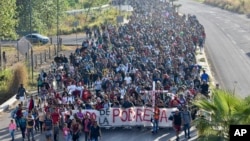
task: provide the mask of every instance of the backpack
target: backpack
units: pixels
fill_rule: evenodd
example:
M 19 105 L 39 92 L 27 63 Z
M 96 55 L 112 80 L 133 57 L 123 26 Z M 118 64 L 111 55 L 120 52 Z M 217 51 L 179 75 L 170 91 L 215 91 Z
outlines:
M 34 120 L 33 119 L 29 121 L 27 121 L 28 126 L 29 126 L 33 127 L 34 125 Z

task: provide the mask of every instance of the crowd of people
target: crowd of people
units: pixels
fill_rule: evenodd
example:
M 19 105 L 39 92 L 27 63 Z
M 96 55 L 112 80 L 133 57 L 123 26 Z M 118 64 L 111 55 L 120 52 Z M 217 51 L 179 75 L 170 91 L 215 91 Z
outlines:
M 178 107 L 179 110 L 186 110 L 189 112 L 183 121 L 191 123 L 186 117 L 195 118 L 195 110 L 190 111 L 186 109 L 198 92 L 207 96 L 209 87 L 209 78 L 204 69 L 202 76 L 200 73 L 202 68 L 196 62 L 195 54 L 198 46 L 202 50 L 206 36 L 204 28 L 199 22 L 195 16 L 187 15 L 180 16 L 176 11 L 175 7 L 169 3 L 156 0 L 138 0 L 129 2 L 134 8 L 134 10 L 129 18 L 129 23 L 117 26 L 108 24 L 100 27 L 87 30 L 87 39 L 83 41 L 82 47 L 77 48 L 75 52 L 68 57 L 62 54 L 53 61 L 49 70 L 42 70 L 37 79 L 37 87 L 38 95 L 25 101 L 25 88 L 21 85 L 18 91 L 17 97 L 21 102 L 12 115 L 16 122 L 17 128 L 21 130 L 23 139 L 27 136 L 28 140 L 34 140 L 34 133 L 33 129 L 38 132 L 44 133 L 47 141 L 58 140 L 59 131 L 62 130 L 65 141 L 78 141 L 80 133 L 85 134 L 85 140 L 97 141 L 102 134 L 97 122 L 88 115 L 83 115 L 81 110 L 88 109 L 93 109 L 98 110 L 112 107 L 119 108 L 127 108 L 139 106 L 155 107 L 153 122 L 157 121 L 159 112 L 156 108 L 165 108 Z M 153 81 L 156 82 L 155 90 L 157 90 L 155 102 L 152 101 L 151 93 L 144 92 L 153 89 Z M 176 131 L 180 131 L 178 124 L 179 117 L 174 115 L 172 119 L 176 126 Z M 187 125 L 188 132 L 184 135 L 190 138 L 189 131 L 190 125 Z M 157 132 L 157 124 L 154 124 L 153 133 Z M 79 113 L 74 114 L 71 112 L 78 109 Z M 10 130 L 16 129 L 11 123 Z M 27 107 L 24 113 L 23 107 Z M 13 139 L 14 141 L 14 134 L 12 131 Z M 92 31 L 94 35 L 92 38 Z

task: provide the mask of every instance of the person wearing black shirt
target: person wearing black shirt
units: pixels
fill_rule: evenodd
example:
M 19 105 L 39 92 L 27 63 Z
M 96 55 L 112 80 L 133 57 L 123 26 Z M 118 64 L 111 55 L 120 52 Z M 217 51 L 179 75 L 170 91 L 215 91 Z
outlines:
M 200 87 L 200 93 L 206 96 L 208 96 L 209 86 L 206 81 L 203 81 L 203 82 Z
M 101 132 L 100 128 L 97 123 L 97 121 L 94 121 L 94 124 L 91 126 L 89 134 L 89 139 L 92 141 L 98 141 L 98 137 L 102 138 L 101 137 Z
M 180 115 L 178 108 L 175 112 L 175 114 L 173 116 L 173 128 L 175 129 L 176 133 L 176 138 L 177 136 L 176 141 L 179 141 L 179 134 L 181 130 L 182 121 L 181 114 Z

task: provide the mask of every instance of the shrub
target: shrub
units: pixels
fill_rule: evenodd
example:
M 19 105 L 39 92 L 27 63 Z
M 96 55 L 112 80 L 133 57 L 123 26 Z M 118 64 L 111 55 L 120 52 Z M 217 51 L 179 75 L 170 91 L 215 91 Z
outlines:
M 28 79 L 28 72 L 26 67 L 25 64 L 19 63 L 15 65 L 13 71 L 13 76 L 8 85 L 7 92 L 8 94 L 13 95 L 17 92 L 18 86 L 19 88 L 20 84 L 23 84 L 25 88 L 26 85 L 27 87 Z

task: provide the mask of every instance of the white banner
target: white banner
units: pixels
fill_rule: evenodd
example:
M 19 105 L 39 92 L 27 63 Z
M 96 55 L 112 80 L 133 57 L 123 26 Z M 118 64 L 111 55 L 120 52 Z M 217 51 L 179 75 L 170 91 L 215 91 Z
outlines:
M 134 107 L 132 108 L 123 109 L 121 108 L 116 108 L 104 109 L 99 111 L 95 110 L 82 110 L 83 114 L 87 114 L 97 120 L 99 124 L 101 127 L 108 126 L 138 126 L 136 125 L 143 126 L 152 126 L 151 121 L 151 117 L 153 117 L 153 108 L 145 107 Z M 172 127 L 172 121 L 169 121 L 168 118 L 171 114 L 176 108 L 160 108 L 159 125 L 159 127 Z M 77 113 L 79 111 L 74 109 L 73 113 Z

